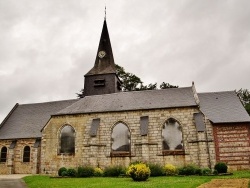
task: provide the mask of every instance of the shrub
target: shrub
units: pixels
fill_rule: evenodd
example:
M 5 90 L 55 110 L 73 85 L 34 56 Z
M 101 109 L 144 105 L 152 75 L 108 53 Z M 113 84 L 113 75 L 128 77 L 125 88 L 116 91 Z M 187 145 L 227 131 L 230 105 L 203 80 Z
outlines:
M 140 164 L 134 164 L 136 165 L 131 164 L 128 169 L 126 173 L 129 176 L 135 181 L 145 181 L 149 178 L 150 174 L 150 169 L 147 165 L 143 163 L 138 163 Z
M 202 171 L 202 175 L 208 175 L 212 174 L 212 170 L 209 168 L 203 168 Z
M 102 169 L 98 167 L 94 169 L 94 176 L 99 177 L 103 176 L 104 173 Z
M 68 172 L 67 171 L 63 171 L 61 174 L 62 177 L 67 176 L 68 176 Z
M 151 173 L 150 174 L 151 177 L 162 176 L 164 175 L 164 171 L 162 166 L 158 164 L 154 164 L 150 163 L 149 165 L 148 163 L 148 166 L 150 170 Z
M 94 168 L 90 166 L 84 166 L 82 167 L 78 167 L 77 172 L 77 176 L 80 177 L 89 177 L 94 176 Z
M 104 170 L 104 174 L 102 174 L 106 177 L 117 177 L 121 175 L 125 175 L 126 173 L 126 171 L 124 167 L 120 166 L 109 166 L 111 167 L 106 167 Z
M 62 176 L 62 172 L 66 171 L 67 173 L 67 169 L 65 167 L 61 167 L 58 171 L 58 175 L 61 176 Z
M 222 162 L 218 162 L 214 167 L 215 171 L 216 169 L 218 173 L 227 173 L 227 171 L 228 167 L 227 167 L 226 163 Z
M 169 176 L 176 175 L 178 171 L 177 170 L 177 169 L 174 165 L 170 164 L 166 164 L 164 167 L 164 171 L 167 176 Z
M 178 169 L 179 173 L 179 175 L 201 175 L 201 169 L 198 167 L 194 165 L 187 165 L 183 167 Z
M 70 167 L 67 171 L 67 176 L 74 177 L 75 177 L 77 173 L 75 169 L 71 168 Z

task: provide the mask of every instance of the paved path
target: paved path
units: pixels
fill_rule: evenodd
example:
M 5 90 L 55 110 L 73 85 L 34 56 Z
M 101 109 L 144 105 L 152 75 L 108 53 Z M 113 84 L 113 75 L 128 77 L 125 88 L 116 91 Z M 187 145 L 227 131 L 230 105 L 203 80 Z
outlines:
M 201 185 L 197 188 L 248 188 L 249 179 L 245 179 L 244 178 L 240 179 L 214 179 L 207 183 Z
M 12 175 L 0 175 L 0 188 L 27 188 L 26 184 L 24 182 L 21 178 L 25 177 L 26 176 L 28 175 L 26 174 L 14 174 Z

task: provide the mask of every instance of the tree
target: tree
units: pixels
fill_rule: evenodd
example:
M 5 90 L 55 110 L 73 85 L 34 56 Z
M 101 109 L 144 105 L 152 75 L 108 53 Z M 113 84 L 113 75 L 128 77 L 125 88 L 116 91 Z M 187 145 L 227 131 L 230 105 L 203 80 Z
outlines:
M 126 72 L 124 68 L 116 64 L 116 68 L 117 74 L 120 79 L 122 82 L 122 91 L 132 91 L 149 90 L 153 90 L 158 89 L 157 87 L 157 83 L 151 84 L 153 83 L 147 84 L 149 85 L 144 85 L 140 78 L 136 76 L 136 75 L 132 73 Z M 175 86 L 168 83 L 163 82 L 160 86 L 160 89 L 174 88 L 178 88 L 178 86 Z
M 236 91 L 237 94 L 242 103 L 249 115 L 250 115 L 250 91 L 247 89 L 243 89 L 241 88 L 240 90 Z

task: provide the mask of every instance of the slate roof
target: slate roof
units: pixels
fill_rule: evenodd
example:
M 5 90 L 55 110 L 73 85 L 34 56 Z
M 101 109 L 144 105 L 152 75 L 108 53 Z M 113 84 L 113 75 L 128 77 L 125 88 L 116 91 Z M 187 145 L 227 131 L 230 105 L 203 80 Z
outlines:
M 87 96 L 78 101 L 70 106 L 53 115 L 70 114 L 90 113 L 97 112 L 107 112 L 124 111 L 133 110 L 154 109 L 167 108 L 182 107 L 197 106 L 193 94 L 192 87 L 186 87 L 184 88 L 177 88 L 157 90 L 138 91 L 128 92 L 124 92 L 109 94 L 101 95 Z
M 41 137 L 41 133 L 40 131 L 47 122 L 50 119 L 51 115 L 68 106 L 77 101 L 77 99 L 73 100 L 69 100 L 50 102 L 43 103 L 25 104 L 17 104 L 10 113 L 1 124 L 0 127 L 0 139 L 6 139 L 27 138 L 36 138 Z
M 224 92 L 218 92 L 202 93 L 198 93 L 198 95 L 200 102 L 200 109 L 208 118 L 208 119 L 214 123 L 233 123 L 246 122 L 250 122 L 250 117 L 244 108 L 238 97 L 234 91 L 226 91 Z

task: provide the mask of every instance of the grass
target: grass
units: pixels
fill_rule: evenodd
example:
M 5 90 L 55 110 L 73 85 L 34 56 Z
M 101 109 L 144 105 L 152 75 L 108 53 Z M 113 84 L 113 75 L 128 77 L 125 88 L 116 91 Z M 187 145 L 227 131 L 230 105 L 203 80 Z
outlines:
M 234 173 L 234 175 L 230 176 L 191 176 L 159 177 L 150 177 L 148 181 L 144 182 L 135 182 L 131 180 L 133 179 L 127 178 L 109 178 L 105 177 L 105 178 L 100 177 L 84 178 L 51 178 L 48 176 L 42 176 L 38 175 L 32 176 L 28 176 L 23 178 L 29 188 L 88 188 L 94 188 L 98 187 L 105 188 L 113 188 L 111 187 L 118 188 L 150 188 L 154 187 L 161 188 L 165 187 L 172 188 L 195 188 L 200 185 L 213 179 L 244 178 L 250 178 L 250 171 L 239 171 Z

